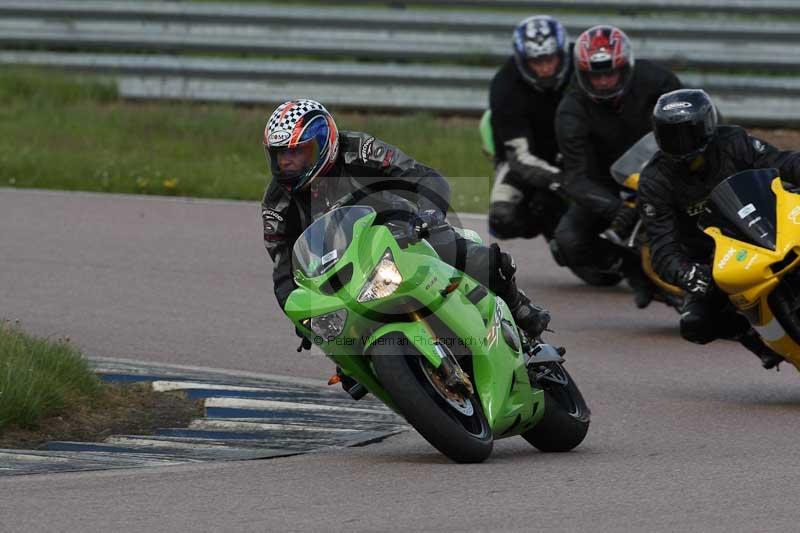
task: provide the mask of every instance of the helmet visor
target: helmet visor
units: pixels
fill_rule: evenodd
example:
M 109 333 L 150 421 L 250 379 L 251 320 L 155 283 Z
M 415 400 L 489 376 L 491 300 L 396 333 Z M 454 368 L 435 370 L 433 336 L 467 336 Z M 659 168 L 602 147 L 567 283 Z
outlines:
M 273 177 L 283 183 L 291 186 L 304 179 L 313 171 L 320 159 L 321 148 L 316 138 L 313 138 L 292 147 L 283 146 L 275 147 L 265 147 L 265 149 Z
M 709 141 L 709 137 L 706 131 L 705 125 L 701 122 L 685 122 L 674 124 L 660 124 L 656 129 L 656 135 L 660 150 L 671 156 L 680 157 L 690 156 L 698 153 L 704 149 Z

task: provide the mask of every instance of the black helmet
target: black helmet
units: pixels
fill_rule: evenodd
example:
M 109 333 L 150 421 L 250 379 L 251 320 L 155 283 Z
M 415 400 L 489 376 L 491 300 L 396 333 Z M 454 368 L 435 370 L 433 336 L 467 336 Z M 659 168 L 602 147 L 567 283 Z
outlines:
M 718 119 L 716 110 L 708 95 L 705 91 L 696 89 L 681 89 L 664 94 L 658 99 L 653 112 L 653 122 L 654 134 L 659 147 L 662 152 L 673 159 L 686 160 L 693 158 L 703 152 L 716 135 Z

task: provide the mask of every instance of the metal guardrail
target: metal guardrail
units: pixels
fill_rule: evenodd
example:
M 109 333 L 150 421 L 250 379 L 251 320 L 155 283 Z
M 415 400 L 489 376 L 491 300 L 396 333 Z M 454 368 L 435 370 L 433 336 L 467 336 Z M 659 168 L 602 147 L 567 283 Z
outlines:
M 627 12 L 641 13 L 650 12 L 669 12 L 688 13 L 702 12 L 744 14 L 756 15 L 767 14 L 785 16 L 795 16 L 800 14 L 800 4 L 794 0 L 572 0 L 567 6 L 562 0 L 397 0 L 378 2 L 374 0 L 346 0 L 346 3 L 379 4 L 397 7 L 408 6 L 445 6 L 495 8 L 512 8 L 536 10 L 556 10 L 566 8 L 584 10 L 588 12 L 596 11 Z
M 300 97 L 311 98 L 324 102 L 327 106 L 360 110 L 381 110 L 396 111 L 419 110 L 476 115 L 482 113 L 487 107 L 487 91 L 478 89 L 461 89 L 449 87 L 384 87 L 318 83 L 310 84 L 299 82 L 187 79 L 182 77 L 125 77 L 120 79 L 120 91 L 124 97 L 134 99 L 160 99 L 232 102 L 259 104 L 277 104 L 288 99 Z M 794 98 L 780 97 L 763 98 L 715 95 L 715 102 L 727 121 L 747 126 L 800 126 L 800 112 Z
M 383 109 L 422 109 L 461 113 L 478 113 L 486 106 L 488 84 L 497 67 L 442 64 L 456 61 L 500 63 L 510 52 L 509 33 L 518 19 L 517 15 L 394 9 L 280 7 L 272 5 L 245 5 L 163 2 L 0 0 L 0 46 L 38 49 L 136 51 L 140 55 L 11 51 L 0 52 L 0 64 L 36 65 L 121 75 L 121 93 L 132 98 L 178 98 L 263 103 L 304 95 L 343 107 Z M 795 73 L 800 67 L 800 22 L 774 19 L 767 23 L 743 19 L 678 21 L 661 17 L 620 17 L 610 18 L 634 35 L 635 54 L 682 68 L 748 71 L 744 74 L 681 73 L 685 84 L 704 87 L 716 97 L 726 118 L 747 124 L 772 125 L 800 125 L 800 107 L 792 100 L 800 95 L 800 77 L 751 76 L 752 71 Z M 146 55 L 140 52 L 179 53 L 186 52 L 239 53 L 280 56 L 338 57 L 338 61 L 247 59 Z M 780 0 L 747 0 L 722 2 L 697 0 L 692 5 L 779 5 Z M 600 21 L 591 17 L 575 15 L 561 18 L 579 29 Z M 627 6 L 653 4 L 645 1 L 619 0 Z M 569 7 L 599 3 L 592 0 L 579 0 Z M 657 4 L 686 4 L 684 0 L 662 0 Z M 777 41 L 757 36 L 766 34 L 784 36 Z M 438 64 L 407 63 L 424 59 Z M 434 1 L 425 5 L 450 5 Z
M 20 47 L 44 47 L 116 50 L 136 50 L 154 52 L 231 52 L 257 54 L 353 57 L 362 59 L 499 62 L 508 56 L 510 45 L 507 37 L 490 34 L 435 33 L 413 31 L 357 30 L 316 28 L 310 40 L 308 28 L 274 26 L 141 23 L 108 21 L 65 21 L 30 19 L 2 19 L 0 23 L 0 45 Z M 647 38 L 633 40 L 637 55 L 682 68 L 748 69 L 794 72 L 800 69 L 800 43 L 762 43 Z
M 507 38 L 520 18 L 518 14 L 500 14 L 488 12 L 472 13 L 446 11 L 349 8 L 314 8 L 248 5 L 147 2 L 92 1 L 88 2 L 41 0 L 0 0 L 0 17 L 31 17 L 49 19 L 140 21 L 227 24 L 272 25 L 318 25 L 321 20 L 326 28 L 372 29 L 498 33 Z M 653 19 L 630 16 L 597 16 L 566 14 L 558 18 L 574 36 L 600 21 L 623 28 L 630 36 L 688 38 L 703 40 L 736 39 L 755 39 L 763 41 L 800 41 L 800 21 L 772 20 L 767 24 L 763 21 L 671 18 L 660 18 L 655 24 Z
M 486 91 L 496 69 L 492 67 L 478 67 L 443 65 L 336 62 L 205 58 L 173 56 L 92 54 L 59 52 L 0 51 L 0 65 L 27 65 L 98 73 L 134 76 L 177 77 L 181 76 L 189 78 L 241 80 L 305 81 L 311 72 L 318 82 L 345 84 L 467 88 Z M 767 77 L 721 74 L 680 73 L 681 80 L 688 86 L 705 88 L 709 92 L 760 95 L 773 95 L 800 98 L 800 77 Z

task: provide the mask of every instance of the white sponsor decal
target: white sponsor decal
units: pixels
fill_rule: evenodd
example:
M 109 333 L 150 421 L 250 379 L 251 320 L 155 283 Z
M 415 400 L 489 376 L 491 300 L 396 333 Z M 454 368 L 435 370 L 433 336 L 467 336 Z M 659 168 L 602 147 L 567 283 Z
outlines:
M 755 206 L 751 203 L 750 203 L 741 208 L 738 212 L 738 216 L 742 219 L 746 218 L 749 215 L 756 211 L 756 210 Z
M 374 137 L 370 137 L 365 140 L 360 149 L 360 154 L 361 160 L 365 163 L 367 162 L 372 154 L 372 149 L 375 138 Z
M 332 250 L 332 251 L 326 254 L 322 257 L 322 264 L 325 265 L 337 259 L 338 255 L 338 251 L 336 250 Z
M 731 247 L 729 249 L 721 259 L 717 265 L 717 268 L 721 270 L 725 268 L 729 261 L 734 257 L 735 253 L 735 248 Z
M 667 104 L 661 108 L 664 111 L 668 111 L 674 109 L 683 109 L 687 108 L 692 107 L 692 103 L 683 101 L 684 102 L 675 102 Z
M 761 141 L 757 139 L 753 139 L 753 146 L 756 151 L 760 153 L 764 151 L 765 149 L 765 145 Z
M 762 220 L 762 217 L 759 216 L 755 218 L 748 223 L 748 227 L 752 227 L 755 224 Z
M 287 140 L 291 137 L 291 133 L 287 131 L 283 130 L 281 131 L 272 132 L 269 136 L 267 141 L 271 144 L 275 144 L 283 142 Z
M 749 270 L 753 265 L 759 256 L 759 254 L 754 254 L 746 264 L 744 268 L 745 270 Z
M 795 206 L 790 212 L 788 216 L 788 218 L 793 224 L 800 225 L 800 206 Z
M 282 217 L 277 211 L 270 209 L 264 209 L 262 212 L 262 217 L 276 220 L 280 222 L 284 221 L 283 215 Z

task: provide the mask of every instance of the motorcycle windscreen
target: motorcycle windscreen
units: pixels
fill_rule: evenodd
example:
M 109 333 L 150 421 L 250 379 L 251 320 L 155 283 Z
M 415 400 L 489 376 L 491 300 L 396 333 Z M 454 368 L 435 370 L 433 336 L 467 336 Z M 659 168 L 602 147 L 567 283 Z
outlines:
M 348 206 L 333 210 L 318 219 L 303 232 L 294 245 L 292 261 L 294 269 L 299 269 L 307 276 L 312 278 L 321 275 L 335 265 L 345 253 L 353 238 L 353 229 L 356 222 L 366 216 L 375 212 L 373 208 L 365 206 Z
M 777 169 L 759 169 L 740 172 L 728 178 L 713 189 L 710 196 L 711 203 L 716 214 L 722 225 L 721 231 L 739 240 L 765 248 L 775 250 L 777 230 L 776 213 L 776 198 L 771 188 L 771 183 L 778 175 Z
M 640 173 L 653 156 L 659 150 L 654 135 L 651 131 L 640 139 L 611 165 L 610 170 L 612 176 L 617 183 L 624 185 L 626 180 L 631 174 Z

